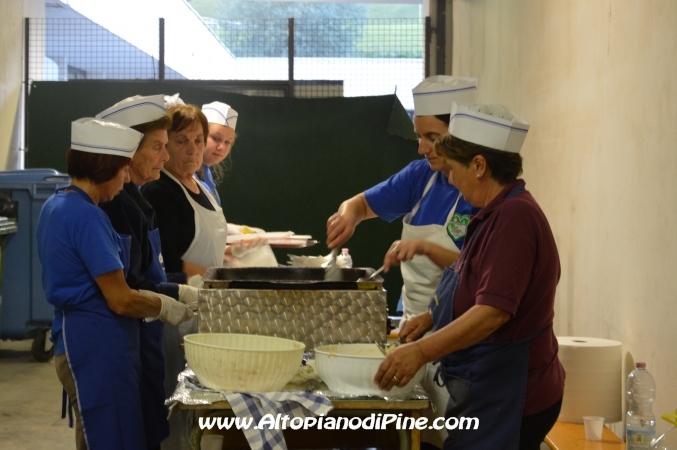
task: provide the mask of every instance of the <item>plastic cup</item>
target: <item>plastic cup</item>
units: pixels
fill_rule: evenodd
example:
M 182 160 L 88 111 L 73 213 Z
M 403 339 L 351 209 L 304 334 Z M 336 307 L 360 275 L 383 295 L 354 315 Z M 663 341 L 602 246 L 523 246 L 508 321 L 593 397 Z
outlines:
M 592 416 L 583 416 L 585 431 L 586 439 L 592 441 L 601 441 L 603 432 L 604 417 Z

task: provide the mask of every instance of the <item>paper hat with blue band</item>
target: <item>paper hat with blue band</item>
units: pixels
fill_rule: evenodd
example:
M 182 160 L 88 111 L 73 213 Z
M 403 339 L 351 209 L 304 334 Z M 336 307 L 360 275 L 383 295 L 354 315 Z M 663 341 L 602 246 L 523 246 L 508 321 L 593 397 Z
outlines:
M 136 96 L 127 98 L 119 102 L 95 116 L 98 119 L 102 119 L 116 122 L 125 126 L 130 127 L 154 121 L 166 115 L 164 95 L 142 96 Z
M 238 113 L 228 105 L 220 102 L 213 102 L 202 106 L 202 111 L 205 115 L 209 123 L 214 123 L 229 127 L 234 130 L 236 128 L 236 124 L 238 117 Z
M 502 105 L 481 105 L 469 103 L 461 103 L 453 102 L 448 130 L 451 135 L 465 141 L 484 146 L 493 149 L 515 153 L 519 153 L 530 126 L 522 119 L 516 115 L 508 108 Z
M 71 128 L 71 149 L 92 153 L 114 155 L 132 158 L 143 136 L 142 134 L 130 128 L 115 122 L 92 118 L 82 118 L 72 122 Z
M 415 116 L 424 116 L 449 114 L 451 107 L 453 101 L 476 103 L 477 89 L 477 78 L 472 78 L 439 75 L 426 78 L 413 89 L 414 109 Z

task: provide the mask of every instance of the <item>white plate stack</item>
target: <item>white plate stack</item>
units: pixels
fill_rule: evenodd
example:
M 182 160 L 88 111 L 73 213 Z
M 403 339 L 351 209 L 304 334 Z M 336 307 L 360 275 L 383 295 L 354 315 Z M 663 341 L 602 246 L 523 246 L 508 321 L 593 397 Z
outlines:
M 331 254 L 324 256 L 304 256 L 288 255 L 289 259 L 288 264 L 293 267 L 325 267 L 327 263 L 331 260 Z

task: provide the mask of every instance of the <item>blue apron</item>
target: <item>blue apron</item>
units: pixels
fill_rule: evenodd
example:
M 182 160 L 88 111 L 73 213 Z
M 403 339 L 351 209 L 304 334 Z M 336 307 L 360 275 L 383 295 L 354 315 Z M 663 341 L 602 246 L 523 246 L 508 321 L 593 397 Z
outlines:
M 150 266 L 145 272 L 146 278 L 157 284 L 167 282 L 166 275 L 161 253 L 161 244 L 159 231 L 158 227 L 148 233 L 148 237 L 153 253 L 153 258 Z
M 203 178 L 198 177 L 204 186 L 207 188 L 214 198 L 219 206 L 221 206 L 221 201 L 218 192 L 210 167 L 203 164 L 202 166 L 203 172 Z
M 519 447 L 520 429 L 525 401 L 529 359 L 529 342 L 544 330 L 540 330 L 530 336 L 513 342 L 479 343 L 442 357 L 436 376 L 442 379 L 450 395 L 445 417 L 479 418 L 479 428 L 463 431 L 451 430 L 444 444 L 444 450 L 477 449 L 515 449 Z M 481 223 L 477 228 L 461 255 L 451 268 L 446 268 L 431 302 L 434 330 L 438 330 L 452 322 L 456 290 L 465 262 L 465 256 L 485 223 Z M 506 196 L 505 201 L 524 191 L 524 184 L 515 188 Z M 459 269 L 455 270 L 459 262 Z
M 169 435 L 168 410 L 164 403 L 166 397 L 164 389 L 165 366 L 162 348 L 164 325 L 159 319 L 151 322 L 140 321 L 141 363 L 142 368 L 141 389 L 141 398 L 147 444 L 148 448 L 157 447 Z M 145 272 L 145 278 L 157 284 L 167 282 L 161 255 L 161 250 L 159 230 L 157 228 L 149 232 L 148 236 L 153 253 L 153 258 L 150 266 Z
M 146 446 L 141 409 L 139 386 L 140 371 L 138 319 L 118 315 L 109 308 L 102 294 L 91 298 L 76 307 L 63 310 L 62 329 L 66 356 L 75 381 L 82 424 L 89 450 L 145 450 Z M 129 266 L 130 241 L 120 238 L 119 242 L 120 248 L 120 258 L 124 265 L 125 274 Z M 75 191 L 91 203 L 89 195 L 73 185 L 66 188 Z

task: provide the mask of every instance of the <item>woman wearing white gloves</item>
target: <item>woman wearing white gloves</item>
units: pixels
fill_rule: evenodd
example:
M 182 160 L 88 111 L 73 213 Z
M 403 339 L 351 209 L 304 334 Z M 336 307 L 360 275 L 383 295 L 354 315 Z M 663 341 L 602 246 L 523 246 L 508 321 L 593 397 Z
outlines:
M 51 338 L 55 345 L 55 363 L 58 376 L 73 404 L 76 415 L 76 443 L 78 449 L 147 449 L 140 384 L 141 373 L 139 337 L 139 318 L 158 317 L 163 321 L 175 325 L 191 318 L 194 314 L 186 305 L 160 294 L 145 295 L 129 288 L 124 278 L 129 265 L 129 238 L 118 236 L 106 215 L 97 205 L 115 197 L 129 180 L 128 167 L 142 137 L 141 133 L 113 122 L 88 118 L 72 122 L 71 148 L 67 156 L 68 173 L 72 178 L 71 185 L 58 191 L 45 202 L 38 221 L 37 234 L 38 253 L 42 266 L 42 281 L 47 300 L 56 308 Z
M 112 200 L 101 204 L 117 233 L 131 238 L 130 266 L 125 279 L 130 287 L 144 290 L 150 294 L 161 293 L 180 301 L 193 310 L 197 309 L 198 289 L 186 285 L 186 273 L 165 274 L 162 257 L 160 239 L 155 212 L 138 190 L 146 183 L 158 179 L 163 165 L 169 158 L 166 148 L 167 142 L 167 131 L 172 123 L 165 111 L 164 95 L 150 96 L 136 96 L 125 99 L 95 116 L 116 122 L 143 133 L 143 137 L 129 167 L 130 182 L 125 184 L 121 193 Z M 147 445 L 147 449 L 159 449 L 161 442 L 169 436 L 168 410 L 163 401 L 173 392 L 165 392 L 165 359 L 170 362 L 175 361 L 175 368 L 169 367 L 172 377 L 185 366 L 185 362 L 180 349 L 173 341 L 164 349 L 168 356 L 163 356 L 163 334 L 166 326 L 160 321 L 145 322 L 140 321 L 141 364 L 142 371 L 141 386 L 141 397 Z M 179 336 L 178 330 L 170 330 L 168 334 Z M 175 383 L 168 383 L 172 391 Z
M 265 241 L 256 239 L 249 242 L 227 247 L 227 223 L 222 210 L 214 198 L 195 176 L 197 170 L 201 167 L 206 140 L 209 130 L 207 118 L 195 105 L 175 104 L 166 109 L 173 123 L 168 132 L 168 142 L 167 149 L 170 158 L 161 172 L 159 179 L 145 185 L 142 190 L 143 195 L 156 212 L 161 239 L 165 269 L 168 273 L 175 272 L 183 272 L 190 276 L 197 274 L 203 275 L 207 268 L 224 266 L 224 258 L 242 257 L 260 247 Z
M 162 244 L 162 256 L 166 273 L 184 272 L 188 277 L 204 274 L 208 267 L 223 267 L 224 258 L 238 257 L 254 250 L 253 246 L 261 246 L 260 240 L 235 246 L 227 246 L 227 223 L 222 210 L 213 197 L 195 177 L 195 173 L 201 166 L 208 128 L 207 118 L 195 105 L 186 105 L 181 102 L 167 106 L 167 114 L 171 120 L 171 126 L 167 132 L 167 151 L 170 157 L 159 172 L 159 179 L 146 183 L 142 188 L 142 194 L 157 215 L 157 225 Z M 163 344 L 165 360 L 165 393 L 170 396 L 176 386 L 178 373 L 185 368 L 185 357 L 176 351 L 186 334 L 197 332 L 197 320 L 193 320 L 178 327 L 165 328 Z M 171 436 L 162 445 L 163 450 L 178 449 L 187 445 L 186 419 L 175 413 L 170 419 Z

